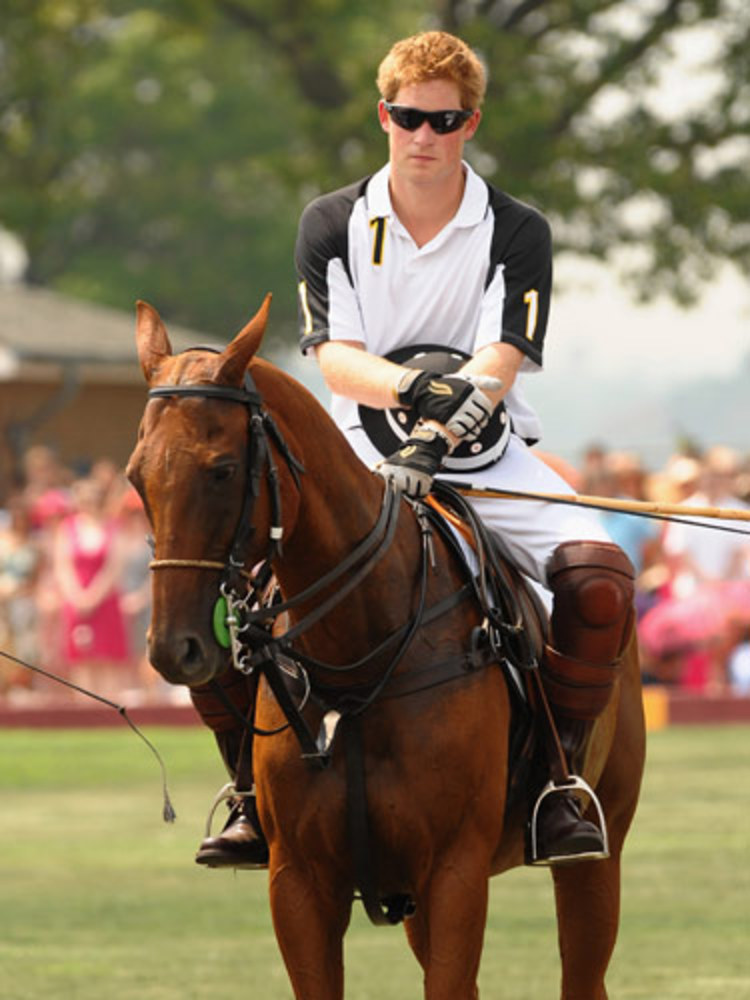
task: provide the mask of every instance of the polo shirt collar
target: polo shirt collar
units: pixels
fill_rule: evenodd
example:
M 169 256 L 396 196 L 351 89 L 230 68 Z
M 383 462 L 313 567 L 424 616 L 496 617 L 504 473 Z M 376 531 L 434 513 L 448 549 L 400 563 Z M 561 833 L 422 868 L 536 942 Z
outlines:
M 386 164 L 376 173 L 371 178 L 367 187 L 367 207 L 369 219 L 384 217 L 390 217 L 393 213 L 389 190 L 390 165 Z
M 469 227 L 479 224 L 485 216 L 489 200 L 487 185 L 464 160 L 463 165 L 466 172 L 466 182 L 463 198 L 455 217 L 450 224 L 457 227 Z M 389 191 L 390 164 L 386 164 L 372 176 L 367 189 L 367 199 L 368 215 L 370 219 L 393 216 L 393 211 Z

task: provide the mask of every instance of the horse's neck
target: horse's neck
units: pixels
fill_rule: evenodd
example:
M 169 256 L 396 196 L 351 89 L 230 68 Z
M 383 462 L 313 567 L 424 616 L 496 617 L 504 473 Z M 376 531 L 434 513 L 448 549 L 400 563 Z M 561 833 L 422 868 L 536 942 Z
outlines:
M 301 390 L 276 403 L 272 410 L 289 448 L 304 465 L 296 513 L 285 533 L 283 556 L 274 563 L 285 599 L 292 599 L 340 565 L 373 530 L 382 510 L 384 483 L 354 455 L 348 442 L 327 413 L 310 395 Z M 387 549 L 379 553 L 370 570 L 356 588 L 313 629 L 302 641 L 315 647 L 315 656 L 335 658 L 335 645 L 340 634 L 355 628 L 365 637 L 377 630 L 385 633 L 404 623 L 403 594 L 398 602 L 391 600 L 389 581 L 396 579 L 408 568 L 410 582 L 419 555 L 418 536 L 413 517 L 401 503 L 395 536 Z M 334 584 L 312 600 L 311 605 L 294 612 L 293 617 L 299 618 L 332 592 Z M 378 608 L 377 623 L 373 622 L 373 608 Z M 270 388 L 263 390 L 264 399 L 270 396 Z M 348 573 L 340 579 L 343 584 L 349 577 Z
M 293 563 L 293 570 L 306 574 L 305 564 L 319 558 L 327 561 L 343 559 L 355 544 L 370 531 L 379 514 L 383 492 L 383 482 L 355 456 L 349 443 L 323 406 L 300 384 L 274 367 L 259 361 L 253 369 L 259 387 L 291 453 L 302 462 L 304 469 L 300 481 L 300 501 L 292 530 L 285 545 L 289 554 L 283 563 Z M 285 459 L 280 455 L 277 463 L 283 466 Z
M 300 635 L 298 641 L 301 649 L 322 662 L 340 665 L 364 660 L 389 636 L 397 632 L 408 621 L 412 600 L 412 592 L 418 557 L 418 548 L 410 543 L 410 515 L 402 510 L 395 536 L 386 549 L 375 541 L 354 565 L 317 592 L 307 603 L 291 612 L 292 627 L 310 615 L 314 620 Z M 285 599 L 293 598 L 339 568 L 360 542 L 369 536 L 378 518 L 379 507 L 359 512 L 353 518 L 351 504 L 344 518 L 331 509 L 309 530 L 295 534 L 294 544 L 285 549 L 284 565 L 277 571 Z M 316 615 L 329 600 L 334 601 L 317 620 Z M 362 526 L 354 531 L 355 524 Z
M 382 511 L 383 499 L 383 482 L 354 457 L 345 441 L 346 448 L 331 447 L 329 443 L 304 458 L 305 471 L 302 477 L 301 497 L 296 521 L 292 535 L 286 547 L 283 572 L 294 578 L 293 585 L 297 585 L 304 580 L 307 585 L 341 563 L 373 530 Z M 390 553 L 383 553 L 382 559 L 388 560 Z

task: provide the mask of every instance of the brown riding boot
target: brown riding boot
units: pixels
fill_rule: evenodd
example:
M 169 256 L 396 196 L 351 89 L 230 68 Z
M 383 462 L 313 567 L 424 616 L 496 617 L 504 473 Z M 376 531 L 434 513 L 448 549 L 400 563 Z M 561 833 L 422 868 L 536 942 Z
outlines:
M 230 799 L 230 813 L 222 832 L 217 836 L 207 836 L 201 843 L 195 857 L 196 863 L 212 868 L 259 869 L 268 868 L 269 853 L 268 846 L 260 828 L 255 807 L 254 795 L 236 796 Z
M 540 804 L 536 822 L 536 856 L 539 863 L 554 864 L 603 858 L 609 854 L 604 833 L 596 824 L 584 818 L 579 798 L 575 791 L 564 787 L 545 796 Z M 577 774 L 582 770 L 584 752 L 592 726 L 590 722 L 562 718 L 557 720 L 557 729 L 571 774 Z
M 543 688 L 553 713 L 564 759 L 555 760 L 554 738 L 549 740 L 555 787 L 548 786 L 538 800 L 532 820 L 532 863 L 548 864 L 607 857 L 607 844 L 604 817 L 594 792 L 577 776 L 583 769 L 585 752 L 593 723 L 606 708 L 618 679 L 621 656 L 630 635 L 633 618 L 633 568 L 624 553 L 615 544 L 599 542 L 568 542 L 557 547 L 547 567 L 549 585 L 554 594 L 550 643 L 545 649 L 540 671 Z M 601 821 L 601 828 L 583 817 L 576 786 L 589 794 Z M 563 779 L 567 770 L 570 788 Z
M 252 778 L 252 736 L 227 710 L 213 689 L 206 687 L 191 690 L 191 698 L 204 722 L 212 728 L 229 776 L 240 791 L 228 798 L 230 814 L 219 836 L 212 836 L 208 830 L 195 856 L 196 863 L 213 868 L 228 867 L 246 869 L 266 868 L 268 864 L 269 850 L 258 819 Z M 222 690 L 242 716 L 251 720 L 255 689 L 242 674 L 232 672 L 219 680 Z M 213 808 L 209 817 L 209 827 L 213 812 Z

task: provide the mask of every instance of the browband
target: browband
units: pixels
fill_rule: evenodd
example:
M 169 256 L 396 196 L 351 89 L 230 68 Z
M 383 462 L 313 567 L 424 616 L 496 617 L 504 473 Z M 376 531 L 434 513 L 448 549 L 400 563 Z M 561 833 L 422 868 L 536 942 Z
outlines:
M 260 395 L 257 391 L 227 386 L 220 386 L 207 384 L 203 385 L 176 385 L 157 386 L 149 389 L 148 394 L 149 398 L 176 396 L 212 397 L 240 403 L 246 405 L 250 404 L 260 406 L 262 402 Z

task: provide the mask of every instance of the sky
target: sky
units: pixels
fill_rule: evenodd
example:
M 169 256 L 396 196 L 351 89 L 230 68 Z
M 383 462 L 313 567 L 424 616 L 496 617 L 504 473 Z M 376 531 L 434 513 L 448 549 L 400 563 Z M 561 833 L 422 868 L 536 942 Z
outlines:
M 571 259 L 557 261 L 556 270 L 558 287 L 553 298 L 545 352 L 545 375 L 566 376 L 581 373 L 591 377 L 601 374 L 628 373 L 656 387 L 666 387 L 709 375 L 733 375 L 750 354 L 750 283 L 728 266 L 721 272 L 714 284 L 707 286 L 699 302 L 690 308 L 682 308 L 664 297 L 644 306 L 636 303 L 611 270 L 597 263 Z
M 588 443 L 595 440 L 609 447 L 635 453 L 653 470 L 664 464 L 686 434 L 702 448 L 721 443 L 737 448 L 744 455 L 748 450 L 747 424 L 750 419 L 750 393 L 744 406 L 736 385 L 750 366 L 750 284 L 727 269 L 694 306 L 686 310 L 663 298 L 647 305 L 637 305 L 618 282 L 615 273 L 595 263 L 579 263 L 565 284 L 566 292 L 554 294 L 544 353 L 544 372 L 524 378 L 524 392 L 542 419 L 543 430 L 542 447 L 576 463 Z M 715 385 L 725 381 L 732 389 L 723 407 Z

